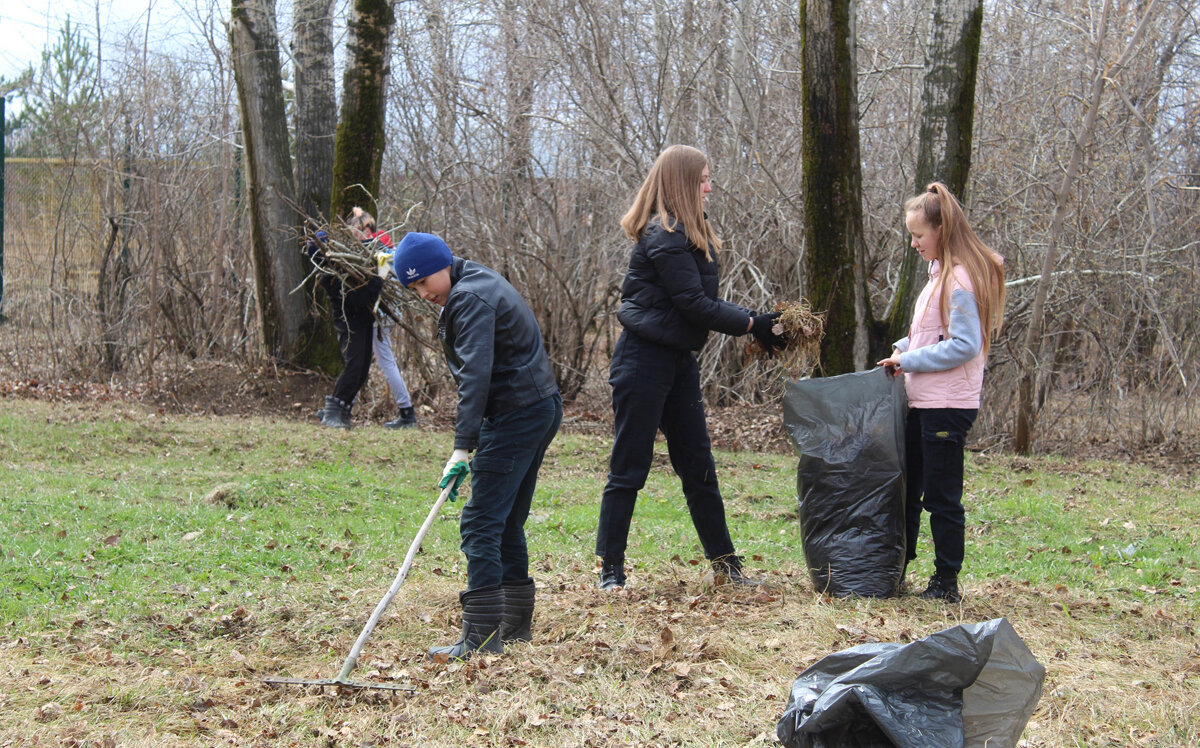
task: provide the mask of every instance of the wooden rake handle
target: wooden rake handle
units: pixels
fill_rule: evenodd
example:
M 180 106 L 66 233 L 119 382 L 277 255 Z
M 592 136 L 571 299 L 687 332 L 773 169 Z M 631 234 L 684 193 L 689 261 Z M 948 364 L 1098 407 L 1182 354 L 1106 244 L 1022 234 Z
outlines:
M 402 565 L 389 590 L 377 605 L 357 639 L 343 665 L 336 681 L 345 681 L 355 666 L 362 649 L 381 616 L 400 589 L 411 567 L 424 538 L 431 527 L 438 513 L 455 486 L 455 482 L 451 481 L 445 487 L 432 507 L 409 548 Z

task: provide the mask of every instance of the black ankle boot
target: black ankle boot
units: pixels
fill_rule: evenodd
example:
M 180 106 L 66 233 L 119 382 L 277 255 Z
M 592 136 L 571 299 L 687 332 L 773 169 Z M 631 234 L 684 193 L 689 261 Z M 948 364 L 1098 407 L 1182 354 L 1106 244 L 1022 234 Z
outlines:
M 410 406 L 405 408 L 400 408 L 397 418 L 387 422 L 384 424 L 385 428 L 393 429 L 408 428 L 417 426 L 418 421 L 415 415 L 414 408 Z
M 599 589 L 606 590 L 616 589 L 625 587 L 626 579 L 623 564 L 623 560 L 613 561 L 606 560 L 602 563 L 601 578 L 599 584 Z
M 529 579 L 522 581 L 503 583 L 504 603 L 500 631 L 500 640 L 505 643 L 515 641 L 528 642 L 532 640 L 531 624 L 535 603 L 535 580 Z
M 928 586 L 919 596 L 924 599 L 935 600 L 941 600 L 952 603 L 959 603 L 961 599 L 957 583 L 957 574 L 953 572 L 936 572 L 930 579 Z
M 761 586 L 763 581 L 747 577 L 744 573 L 741 558 L 733 554 L 716 558 L 711 561 L 712 568 L 715 574 L 727 578 L 730 583 L 741 586 Z
M 351 405 L 345 403 L 337 397 L 331 396 L 325 396 L 325 406 L 321 409 L 321 424 L 330 427 L 345 429 L 351 429 Z
M 491 653 L 503 653 L 503 647 L 500 636 L 500 629 L 504 608 L 505 593 L 501 586 L 494 586 L 460 593 L 460 602 L 462 606 L 462 632 L 459 640 L 455 644 L 429 649 L 429 655 L 431 659 L 444 654 L 450 659 L 467 660 L 476 651 Z

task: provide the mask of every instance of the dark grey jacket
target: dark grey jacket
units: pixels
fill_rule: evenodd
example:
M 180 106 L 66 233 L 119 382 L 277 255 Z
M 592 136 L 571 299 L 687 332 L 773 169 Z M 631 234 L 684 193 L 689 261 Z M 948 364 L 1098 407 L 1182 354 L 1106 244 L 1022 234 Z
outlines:
M 458 387 L 458 397 L 454 449 L 476 449 L 483 418 L 503 414 L 537 402 L 559 392 L 535 317 L 522 297 L 505 278 L 489 267 L 456 257 L 451 267 L 451 290 L 438 320 L 438 332 L 449 367 Z
M 746 334 L 751 311 L 718 298 L 718 267 L 715 253 L 711 261 L 706 258 L 704 252 L 688 240 L 680 223 L 674 231 L 668 232 L 657 219 L 651 219 L 633 250 L 622 290 L 622 301 L 617 316 L 623 326 L 640 337 L 670 348 L 681 350 L 699 350 L 706 342 L 710 329 L 730 335 Z

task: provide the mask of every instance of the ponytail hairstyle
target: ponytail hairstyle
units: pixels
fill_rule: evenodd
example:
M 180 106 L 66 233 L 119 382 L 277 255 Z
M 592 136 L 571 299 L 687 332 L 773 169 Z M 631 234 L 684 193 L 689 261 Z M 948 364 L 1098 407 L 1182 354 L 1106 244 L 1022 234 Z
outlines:
M 927 186 L 926 191 L 906 201 L 904 207 L 906 214 L 915 212 L 934 228 L 940 228 L 941 280 L 953 279 L 953 267 L 960 266 L 966 271 L 974 290 L 983 332 L 983 349 L 985 356 L 990 348 L 990 341 L 998 332 L 1003 321 L 1006 292 L 1004 281 L 1003 257 L 986 246 L 968 224 L 961 205 L 943 183 L 933 182 Z M 940 293 L 942 324 L 948 328 L 950 304 L 953 282 L 941 282 Z
M 668 232 L 673 232 L 681 223 L 686 237 L 698 249 L 703 249 L 707 260 L 713 260 L 710 251 L 719 251 L 721 243 L 706 218 L 700 188 L 703 171 L 709 165 L 706 156 L 698 149 L 684 145 L 671 145 L 659 155 L 636 195 L 632 205 L 619 223 L 632 241 L 639 241 L 651 219 L 657 219 Z
M 376 222 L 373 216 L 358 206 L 355 206 L 346 222 L 347 226 L 367 233 L 372 235 L 376 230 Z

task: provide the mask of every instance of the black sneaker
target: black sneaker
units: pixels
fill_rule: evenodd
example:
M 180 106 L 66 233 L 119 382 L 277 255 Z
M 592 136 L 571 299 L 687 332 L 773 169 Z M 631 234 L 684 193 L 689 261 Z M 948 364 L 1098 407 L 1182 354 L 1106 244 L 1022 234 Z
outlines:
M 602 564 L 601 577 L 598 587 L 602 590 L 608 590 L 624 588 L 626 583 L 626 579 L 623 567 L 623 562 L 608 562 L 606 561 Z
M 957 603 L 961 601 L 956 574 L 943 574 L 935 573 L 930 579 L 928 586 L 920 595 L 921 598 L 931 600 L 940 600 L 952 603 Z

